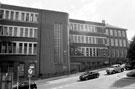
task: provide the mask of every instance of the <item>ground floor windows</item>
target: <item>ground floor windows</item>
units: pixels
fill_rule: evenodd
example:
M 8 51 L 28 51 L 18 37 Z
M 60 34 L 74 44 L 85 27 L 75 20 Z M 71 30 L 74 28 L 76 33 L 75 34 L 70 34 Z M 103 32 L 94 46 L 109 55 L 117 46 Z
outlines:
M 13 41 L 11 42 L 0 42 L 0 54 L 23 54 L 32 55 L 36 55 L 37 53 L 37 42 L 23 42 Z

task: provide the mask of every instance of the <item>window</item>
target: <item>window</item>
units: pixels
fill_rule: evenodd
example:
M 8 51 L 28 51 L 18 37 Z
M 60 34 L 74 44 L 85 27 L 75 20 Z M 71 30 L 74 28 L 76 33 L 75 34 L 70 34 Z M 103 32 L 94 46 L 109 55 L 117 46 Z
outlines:
M 19 12 L 15 12 L 15 20 L 19 20 Z
M 0 26 L 0 36 L 4 35 L 3 34 L 3 26 Z
M 17 36 L 17 27 L 14 27 L 14 36 Z
M 84 57 L 85 55 L 85 50 L 86 49 L 82 48 L 82 53 Z
M 26 21 L 29 21 L 29 13 L 26 13 Z
M 86 48 L 86 56 L 89 56 L 89 48 Z
M 8 19 L 9 19 L 9 11 L 6 11 L 6 15 L 5 18 Z
M 117 30 L 114 30 L 114 35 L 117 36 Z
M 103 44 L 103 38 L 97 38 L 97 43 L 99 44 Z
M 14 27 L 9 27 L 9 36 L 12 36 L 13 28 Z
M 37 54 L 37 44 L 34 44 L 34 52 L 32 53 Z
M 21 13 L 21 20 L 24 21 L 25 21 L 25 13 Z
M 80 41 L 81 39 L 80 35 L 79 37 L 78 35 L 78 43 L 82 42 Z
M 93 50 L 93 56 L 96 56 L 96 51 L 94 47 Z
M 24 43 L 24 54 L 27 54 L 27 43 Z
M 118 39 L 115 39 L 115 46 L 118 46 Z
M 119 39 L 119 46 L 122 47 L 122 41 L 123 40 Z
M 24 32 L 24 28 L 20 28 L 20 37 L 23 37 Z
M 13 43 L 13 53 L 16 53 L 16 43 Z
M 38 18 L 38 14 L 34 14 L 36 15 L 33 17 L 35 17 L 34 21 L 37 22 Z
M 92 48 L 89 48 L 89 56 L 92 56 Z
M 126 37 L 126 33 L 127 32 L 123 31 L 122 32 L 123 37 Z
M 121 31 L 118 31 L 118 34 L 120 38 L 121 36 Z
M 91 44 L 95 43 L 93 42 L 94 40 L 93 36 L 92 38 L 91 36 Z
M 97 29 L 97 33 L 103 33 L 103 32 L 102 29 L 103 31 L 102 27 L 96 27 Z
M 32 43 L 30 43 L 29 46 L 29 54 L 32 54 Z
M 8 28 L 5 26 L 4 25 L 3 34 L 4 36 L 8 36 Z
M 111 39 L 111 46 L 114 46 L 114 39 Z
M 106 29 L 106 34 L 109 35 L 108 29 Z
M 30 18 L 33 23 L 34 19 L 34 14 L 31 13 L 30 15 L 31 17 Z
M 0 10 L 0 19 L 3 19 L 4 17 L 4 10 Z
M 70 30 L 73 30 L 73 24 L 71 22 L 70 26 Z
M 39 29 L 34 29 L 34 38 L 37 38 L 37 30 Z
M 81 39 L 82 39 L 82 43 L 84 43 L 84 36 L 82 36 Z
M 12 43 L 10 42 L 8 42 L 7 47 L 7 53 L 12 53 Z
M 31 27 L 30 30 L 29 36 L 32 37 L 33 37 L 33 29 Z
M 89 44 L 91 44 L 91 37 L 89 37 Z
M 19 43 L 19 53 L 22 54 L 22 52 L 23 48 L 22 50 L 23 44 L 21 43 Z
M 25 28 L 25 37 L 28 37 L 28 28 Z
M 126 40 L 123 40 L 123 46 L 126 47 Z
M 6 53 L 7 52 L 6 43 L 4 42 L 3 41 L 1 49 L 1 53 Z
M 88 45 L 89 42 L 87 41 L 89 41 L 87 36 L 86 38 L 86 42 Z
M 14 11 L 11 11 L 10 20 L 14 20 Z
M 113 36 L 113 30 L 110 29 L 110 35 Z

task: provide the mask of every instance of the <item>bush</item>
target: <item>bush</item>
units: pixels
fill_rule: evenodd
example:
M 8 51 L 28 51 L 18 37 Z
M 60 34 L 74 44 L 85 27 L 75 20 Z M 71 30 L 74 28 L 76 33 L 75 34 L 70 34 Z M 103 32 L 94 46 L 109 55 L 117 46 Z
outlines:
M 130 77 L 135 77 L 135 70 L 131 70 L 133 71 L 127 73 L 127 76 Z

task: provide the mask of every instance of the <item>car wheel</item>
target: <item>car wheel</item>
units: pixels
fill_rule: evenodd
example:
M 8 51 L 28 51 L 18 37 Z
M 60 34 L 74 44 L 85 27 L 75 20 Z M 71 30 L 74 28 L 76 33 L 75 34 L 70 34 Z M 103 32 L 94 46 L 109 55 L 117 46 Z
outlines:
M 97 74 L 96 78 L 100 77 L 99 76 L 99 74 Z
M 112 73 L 113 74 L 116 72 L 113 70 Z
M 110 73 L 111 72 L 107 72 L 108 76 Z
M 86 81 L 87 80 L 90 78 L 86 77 Z
M 122 72 L 125 70 L 122 68 L 121 71 Z

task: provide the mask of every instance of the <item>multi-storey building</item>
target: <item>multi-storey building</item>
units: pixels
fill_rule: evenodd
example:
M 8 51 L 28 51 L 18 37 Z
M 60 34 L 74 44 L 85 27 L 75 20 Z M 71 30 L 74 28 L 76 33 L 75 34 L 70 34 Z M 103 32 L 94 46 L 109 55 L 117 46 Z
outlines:
M 68 43 L 67 39 L 68 37 L 67 33 L 68 33 L 67 27 L 68 23 L 68 14 L 63 12 L 50 11 L 46 10 L 30 8 L 2 4 L 0 8 L 0 72 L 13 72 L 15 76 L 17 73 L 17 69 L 19 72 L 19 76 L 27 77 L 28 72 L 27 74 L 29 68 L 33 68 L 34 73 L 32 74 L 36 76 L 42 74 L 51 74 L 60 73 L 68 70 L 67 59 L 68 58 L 66 54 L 64 56 L 63 52 L 67 52 L 67 47 Z
M 114 26 L 107 24 L 106 25 L 106 29 L 107 41 L 108 53 L 109 53 L 108 57 L 110 64 L 121 63 L 126 62 L 126 57 L 128 45 L 127 35 L 126 33 L 127 29 L 122 28 Z
M 81 71 L 94 68 L 103 66 L 110 63 L 119 63 L 126 59 L 125 57 L 127 49 L 127 40 L 126 29 L 116 27 L 105 24 L 103 20 L 103 23 L 78 20 L 68 18 L 68 13 L 63 12 L 51 11 L 47 10 L 30 8 L 10 5 L 1 4 L 0 11 L 0 72 L 13 72 L 16 77 L 18 70 L 19 76 L 27 77 L 28 73 L 27 73 L 29 68 L 32 68 L 34 72 L 33 75 L 37 76 L 40 75 L 55 75 L 59 73 L 69 72 L 71 70 Z
M 100 67 L 107 63 L 108 63 L 107 54 L 107 45 L 106 47 L 107 38 L 105 32 L 105 24 L 103 23 L 94 22 L 84 21 L 80 20 L 70 19 L 70 51 L 71 70 L 81 71 L 82 70 L 89 69 L 97 67 Z

